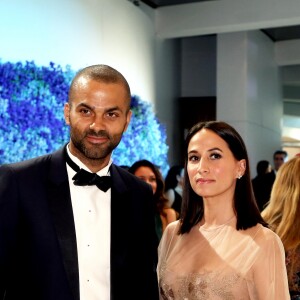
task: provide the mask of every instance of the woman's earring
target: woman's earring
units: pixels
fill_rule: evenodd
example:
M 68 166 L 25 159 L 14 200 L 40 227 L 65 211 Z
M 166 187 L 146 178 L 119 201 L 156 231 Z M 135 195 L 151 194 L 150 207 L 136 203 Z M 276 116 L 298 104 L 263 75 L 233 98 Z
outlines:
M 236 178 L 241 179 L 242 177 L 242 175 L 238 175 L 238 177 Z

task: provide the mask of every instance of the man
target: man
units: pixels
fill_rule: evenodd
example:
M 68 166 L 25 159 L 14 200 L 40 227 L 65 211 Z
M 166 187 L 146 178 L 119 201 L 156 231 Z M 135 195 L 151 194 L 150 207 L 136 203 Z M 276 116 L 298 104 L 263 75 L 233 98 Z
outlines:
M 80 300 L 158 299 L 156 275 L 156 255 L 157 241 L 155 237 L 154 211 L 151 187 L 111 162 L 111 154 L 120 142 L 123 133 L 127 128 L 131 118 L 130 103 L 130 88 L 125 78 L 117 70 L 105 65 L 94 65 L 81 70 L 74 78 L 70 88 L 68 102 L 63 109 L 66 122 L 70 127 L 70 141 L 68 145 L 51 154 L 20 163 L 0 166 L 0 298 L 7 300 L 29 299 L 34 300 Z
M 259 210 L 262 211 L 266 203 L 266 202 L 270 195 L 269 196 L 270 191 L 266 190 L 265 181 L 265 176 L 266 174 L 271 172 L 272 170 L 271 164 L 266 160 L 260 160 L 257 164 L 256 169 L 257 173 L 256 177 L 252 179 L 252 186 Z
M 279 169 L 284 163 L 287 159 L 288 155 L 286 151 L 282 150 L 278 150 L 274 152 L 273 157 L 274 169 L 266 175 L 267 180 L 266 181 L 268 185 L 269 194 L 269 196 L 277 173 Z
M 274 168 L 276 174 L 279 169 L 284 163 L 287 160 L 288 156 L 287 152 L 283 150 L 278 150 L 274 152 L 273 156 Z
M 262 211 L 266 205 L 270 198 L 271 193 L 273 185 L 274 182 L 276 177 L 276 173 L 286 160 L 288 156 L 287 152 L 283 150 L 278 150 L 274 152 L 273 157 L 274 169 L 262 176 L 261 175 L 260 183 L 260 187 L 259 196 L 256 191 L 256 197 L 260 210 Z

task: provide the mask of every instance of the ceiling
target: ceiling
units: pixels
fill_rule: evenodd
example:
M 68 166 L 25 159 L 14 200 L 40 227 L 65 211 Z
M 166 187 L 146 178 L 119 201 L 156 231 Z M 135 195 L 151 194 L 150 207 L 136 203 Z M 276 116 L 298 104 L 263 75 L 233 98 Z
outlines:
M 211 1 L 216 1 L 214 0 L 184 0 L 186 1 L 178 0 L 144 0 L 140 1 L 143 2 L 148 5 L 152 7 L 152 8 L 156 8 L 164 6 L 173 5 L 184 4 L 196 2 Z
M 261 29 L 264 33 L 270 37 L 273 41 L 282 41 L 296 39 L 300 39 L 300 25 L 296 25 L 298 26 L 289 26 L 277 28 L 265 29 Z M 132 1 L 138 6 L 140 1 L 151 7 L 154 9 L 167 6 L 185 4 L 198 2 L 219 1 L 223 1 L 221 0 L 143 0 L 139 1 Z

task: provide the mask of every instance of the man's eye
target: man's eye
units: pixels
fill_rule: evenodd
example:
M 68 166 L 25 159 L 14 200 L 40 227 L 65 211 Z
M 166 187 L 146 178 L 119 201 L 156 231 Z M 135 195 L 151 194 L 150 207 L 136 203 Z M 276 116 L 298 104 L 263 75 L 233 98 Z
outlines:
M 116 112 L 109 112 L 108 111 L 107 116 L 111 118 L 116 118 L 118 116 Z
M 80 109 L 79 113 L 80 112 L 82 114 L 87 115 L 91 113 L 89 109 Z

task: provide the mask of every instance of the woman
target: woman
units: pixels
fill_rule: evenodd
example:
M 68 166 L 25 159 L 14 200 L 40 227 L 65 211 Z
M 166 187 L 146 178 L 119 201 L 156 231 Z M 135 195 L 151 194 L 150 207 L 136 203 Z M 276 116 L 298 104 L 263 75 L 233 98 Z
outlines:
M 156 208 L 156 232 L 159 239 L 160 240 L 163 232 L 168 224 L 176 220 L 176 213 L 174 209 L 168 207 L 167 204 L 168 200 L 164 197 L 163 193 L 164 189 L 164 182 L 160 171 L 156 168 L 154 164 L 147 160 L 139 160 L 132 165 L 129 169 L 129 172 L 133 174 L 141 179 L 151 185 L 153 191 Z
M 248 156 L 243 140 L 233 127 L 223 122 L 210 121 L 196 124 L 189 132 L 186 139 L 186 153 L 185 174 L 181 218 L 167 227 L 160 242 L 159 251 L 158 276 L 161 300 L 236 299 L 283 300 L 289 299 L 288 287 L 283 246 L 278 236 L 267 227 L 261 216 L 256 204 L 251 185 Z
M 176 212 L 178 218 L 180 215 L 182 199 L 182 187 L 184 175 L 184 167 L 180 165 L 173 165 L 169 170 L 165 179 L 165 195 L 169 202 L 169 207 L 172 207 Z
M 269 224 L 271 229 L 275 231 L 282 240 L 286 253 L 286 263 L 291 299 L 300 299 L 300 217 L 300 164 L 300 157 L 295 157 L 282 165 L 278 171 L 272 190 L 270 200 L 267 206 L 262 213 L 262 215 Z

